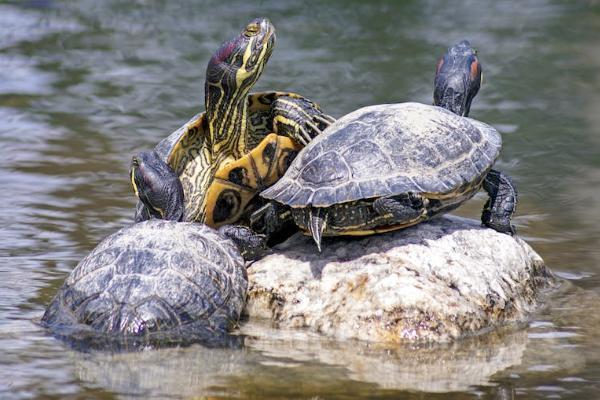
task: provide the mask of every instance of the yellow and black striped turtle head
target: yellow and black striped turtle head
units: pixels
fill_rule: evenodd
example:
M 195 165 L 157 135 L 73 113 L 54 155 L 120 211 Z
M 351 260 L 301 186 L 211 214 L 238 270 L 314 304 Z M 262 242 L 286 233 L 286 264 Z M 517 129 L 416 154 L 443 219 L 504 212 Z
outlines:
M 275 44 L 275 28 L 266 18 L 258 18 L 250 22 L 238 35 L 222 44 L 210 60 L 207 67 L 205 86 L 205 103 L 209 137 L 209 147 L 213 155 L 213 162 L 220 163 L 222 158 L 230 157 L 237 158 L 246 152 L 245 145 L 245 135 L 247 131 L 247 96 L 250 90 L 261 74 L 271 54 Z
M 261 74 L 273 50 L 275 43 L 275 28 L 267 18 L 257 18 L 250 22 L 238 35 L 222 44 L 209 61 L 206 73 L 206 91 L 207 101 L 211 102 L 211 86 L 221 89 L 217 92 L 224 92 L 226 96 L 234 96 L 241 98 L 246 96 Z

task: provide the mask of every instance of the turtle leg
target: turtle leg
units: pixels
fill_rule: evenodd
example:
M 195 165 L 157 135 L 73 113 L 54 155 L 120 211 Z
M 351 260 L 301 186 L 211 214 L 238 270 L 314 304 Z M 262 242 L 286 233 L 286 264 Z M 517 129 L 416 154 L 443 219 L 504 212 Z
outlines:
M 267 249 L 267 239 L 265 235 L 257 234 L 247 227 L 238 225 L 224 225 L 219 228 L 218 231 L 221 235 L 230 239 L 235 243 L 245 261 L 253 261 L 262 257 L 265 253 Z
M 247 154 L 239 159 L 229 163 L 217 171 L 209 188 L 206 195 L 205 218 L 205 223 L 210 226 L 220 226 L 226 224 L 236 223 L 251 211 L 248 207 L 259 192 L 273 184 L 283 175 L 301 147 L 288 137 L 270 133 L 256 147 Z
M 516 233 L 515 227 L 511 225 L 511 218 L 516 209 L 518 198 L 517 190 L 511 178 L 499 171 L 493 169 L 489 171 L 484 180 L 483 185 L 484 190 L 488 193 L 489 198 L 484 207 L 481 219 L 484 225 L 502 233 L 507 233 L 512 235 Z
M 332 117 L 323 113 L 317 104 L 305 98 L 301 97 L 282 96 L 274 101 L 271 107 L 271 118 L 273 122 L 273 131 L 280 135 L 286 136 L 291 138 L 305 147 L 312 139 L 318 135 L 333 122 L 336 120 Z
M 253 230 L 266 234 L 269 238 L 269 246 L 275 240 L 274 244 L 282 242 L 298 230 L 293 218 L 290 208 L 273 202 L 269 202 L 264 206 L 251 215 L 251 226 Z M 321 252 L 321 242 L 324 231 L 327 225 L 327 212 L 322 208 L 311 208 L 307 225 L 308 230 L 317 246 L 319 252 Z
M 373 203 L 373 209 L 382 216 L 391 215 L 392 220 L 391 223 L 402 223 L 415 221 L 426 215 L 426 200 L 422 197 L 415 194 L 409 193 L 400 195 L 380 198 L 376 199 Z
M 267 235 L 268 241 L 268 245 L 271 247 L 284 241 L 297 231 L 297 227 L 294 221 L 290 208 L 279 204 L 275 202 L 269 202 L 250 215 L 250 226 L 253 231 Z

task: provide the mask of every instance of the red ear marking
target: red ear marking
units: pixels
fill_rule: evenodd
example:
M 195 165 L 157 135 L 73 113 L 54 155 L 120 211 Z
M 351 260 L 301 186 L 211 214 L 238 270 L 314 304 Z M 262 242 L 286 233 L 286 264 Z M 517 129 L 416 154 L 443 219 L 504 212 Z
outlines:
M 440 70 L 444 63 L 444 57 L 443 57 L 441 58 L 440 58 L 437 64 L 436 69 L 436 75 L 438 74 Z
M 470 75 L 472 80 L 477 80 L 479 72 L 480 72 L 480 65 L 476 57 L 475 59 L 471 64 L 470 71 Z
M 215 59 L 218 63 L 222 62 L 231 55 L 232 52 L 235 47 L 235 45 L 234 41 L 230 41 L 227 43 L 222 45 L 216 53 L 214 57 Z

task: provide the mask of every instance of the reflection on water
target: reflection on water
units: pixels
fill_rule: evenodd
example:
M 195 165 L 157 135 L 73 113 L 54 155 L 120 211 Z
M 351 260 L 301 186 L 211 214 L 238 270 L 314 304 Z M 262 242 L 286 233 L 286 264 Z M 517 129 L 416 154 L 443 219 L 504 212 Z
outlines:
M 78 353 L 72 354 L 72 361 L 81 380 L 95 386 L 109 388 L 113 391 L 141 395 L 151 393 L 159 397 L 169 395 L 192 396 L 199 393 L 227 394 L 233 392 L 245 392 L 262 388 L 276 398 L 278 392 L 269 386 L 289 385 L 293 386 L 304 384 L 295 373 L 302 376 L 306 367 L 326 382 L 335 380 L 369 383 L 369 390 L 423 390 L 432 392 L 465 391 L 476 385 L 486 386 L 491 384 L 490 377 L 497 372 L 521 363 L 527 340 L 527 334 L 524 330 L 488 335 L 452 345 L 427 347 L 379 348 L 363 343 L 330 341 L 306 332 L 273 330 L 260 322 L 251 322 L 241 330 L 248 335 L 246 345 L 250 353 L 228 350 L 210 350 L 195 346 L 183 349 L 168 349 L 150 352 L 109 355 L 102 354 L 92 357 Z M 270 379 L 252 375 L 256 367 Z M 558 356 L 568 359 L 575 352 L 563 351 Z M 303 382 L 317 392 L 317 383 Z
M 205 394 L 261 398 L 354 397 L 409 398 L 592 398 L 600 391 L 599 304 L 600 229 L 598 225 L 600 170 L 600 49 L 595 34 L 600 26 L 598 2 L 537 0 L 524 2 L 463 0 L 443 5 L 436 1 L 372 2 L 242 2 L 93 1 L 65 2 L 39 0 L 0 3 L 0 183 L 3 195 L 0 216 L 0 398 L 61 397 L 185 397 Z M 484 68 L 484 85 L 472 108 L 472 116 L 497 126 L 504 134 L 505 148 L 498 166 L 515 178 L 520 190 L 518 229 L 559 275 L 573 283 L 525 328 L 516 327 L 446 346 L 383 349 L 364 344 L 331 341 L 303 332 L 276 331 L 256 322 L 243 326 L 247 347 L 241 351 L 204 349 L 197 346 L 136 354 L 75 353 L 34 324 L 68 272 L 101 238 L 131 221 L 134 202 L 126 177 L 130 154 L 150 147 L 201 109 L 205 65 L 215 47 L 253 17 L 268 16 L 278 28 L 278 45 L 256 89 L 294 90 L 318 101 L 328 113 L 338 116 L 367 104 L 412 100 L 430 103 L 435 60 L 452 43 L 467 37 L 478 49 Z M 461 215 L 479 217 L 483 195 L 458 210 Z

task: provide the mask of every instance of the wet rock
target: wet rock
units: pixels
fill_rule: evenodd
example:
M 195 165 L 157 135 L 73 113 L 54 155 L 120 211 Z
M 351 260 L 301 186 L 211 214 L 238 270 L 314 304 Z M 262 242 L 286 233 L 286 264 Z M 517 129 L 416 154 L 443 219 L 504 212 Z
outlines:
M 557 284 L 555 279 L 542 260 L 522 239 L 481 227 L 479 222 L 453 216 L 446 216 L 397 232 L 355 239 L 330 238 L 325 240 L 322 254 L 318 253 L 312 239 L 298 234 L 275 248 L 273 253 L 248 267 L 249 293 L 246 311 L 250 317 L 269 318 L 281 327 L 309 328 L 331 337 L 395 343 L 423 340 L 443 342 L 474 334 L 497 326 L 524 320 L 537 305 L 541 292 Z

